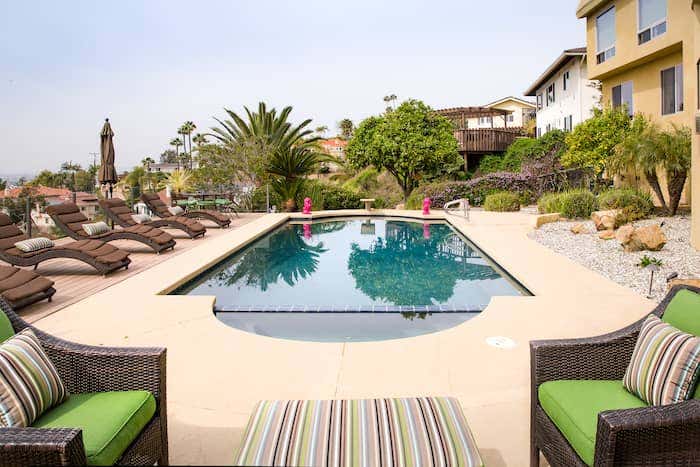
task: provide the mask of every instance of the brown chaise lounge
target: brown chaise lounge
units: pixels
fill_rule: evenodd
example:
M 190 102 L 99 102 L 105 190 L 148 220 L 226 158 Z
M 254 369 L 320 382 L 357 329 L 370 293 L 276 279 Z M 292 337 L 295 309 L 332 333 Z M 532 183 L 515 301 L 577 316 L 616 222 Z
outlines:
M 16 310 L 45 299 L 51 300 L 56 291 L 53 287 L 54 282 L 31 271 L 21 269 L 11 266 L 0 265 L 0 295 Z
M 46 207 L 46 212 L 50 215 L 57 227 L 70 237 L 76 240 L 92 239 L 107 242 L 118 240 L 131 240 L 139 242 L 148 246 L 156 253 L 169 249 L 173 249 L 176 243 L 171 235 L 155 227 L 147 225 L 137 225 L 126 227 L 121 230 L 111 230 L 104 233 L 90 236 L 83 228 L 83 224 L 90 222 L 74 203 L 64 203 Z
M 100 206 L 103 210 L 106 216 L 116 224 L 124 228 L 137 225 L 148 225 L 153 227 L 179 229 L 186 233 L 190 238 L 195 239 L 202 236 L 206 233 L 206 228 L 200 223 L 195 220 L 180 216 L 172 216 L 155 220 L 142 224 L 138 224 L 132 217 L 133 213 L 124 200 L 117 198 L 112 198 L 99 201 Z
M 13 245 L 17 242 L 28 239 L 27 235 L 14 225 L 7 214 L 0 213 L 0 259 L 12 265 L 23 267 L 32 266 L 36 269 L 39 263 L 47 260 L 59 258 L 69 258 L 78 260 L 88 264 L 104 275 L 122 268 L 127 269 L 130 262 L 129 253 L 101 241 L 87 239 L 68 243 L 27 253 L 21 251 Z
M 221 228 L 228 228 L 231 222 L 230 217 L 220 212 L 214 210 L 198 209 L 189 209 L 180 216 L 195 219 L 204 219 L 215 223 Z M 158 216 L 162 218 L 172 216 L 172 215 L 168 210 L 167 206 L 156 193 L 143 193 L 141 196 L 141 200 Z

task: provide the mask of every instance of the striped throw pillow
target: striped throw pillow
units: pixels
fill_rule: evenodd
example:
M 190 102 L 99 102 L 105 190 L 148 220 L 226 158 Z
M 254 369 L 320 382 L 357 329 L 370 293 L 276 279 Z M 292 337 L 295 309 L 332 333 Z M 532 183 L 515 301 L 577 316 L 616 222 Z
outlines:
M 178 206 L 173 206 L 175 207 L 168 207 L 168 211 L 169 211 L 171 215 L 175 216 L 179 216 L 183 214 L 184 213 L 184 209 L 182 207 Z
M 38 237 L 21 241 L 14 243 L 14 246 L 21 251 L 27 253 L 36 251 L 47 248 L 50 248 L 54 246 L 54 242 L 47 238 L 43 237 Z
M 83 224 L 82 227 L 89 237 L 90 236 L 99 235 L 110 231 L 110 227 L 103 221 L 98 222 L 94 223 Z
M 0 427 L 28 427 L 44 412 L 68 398 L 68 393 L 55 368 L 42 348 L 38 339 L 30 329 L 26 329 L 7 340 L 0 346 Z
M 651 315 L 643 324 L 629 365 L 623 380 L 626 389 L 651 405 L 665 405 L 687 400 L 691 395 L 700 374 L 700 338 L 680 331 L 674 327 L 661 321 L 658 317 Z

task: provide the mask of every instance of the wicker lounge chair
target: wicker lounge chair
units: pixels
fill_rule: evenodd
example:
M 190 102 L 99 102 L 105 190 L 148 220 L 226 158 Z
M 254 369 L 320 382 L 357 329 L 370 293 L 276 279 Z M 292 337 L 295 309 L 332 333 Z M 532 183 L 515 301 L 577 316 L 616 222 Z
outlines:
M 626 391 L 621 382 L 631 358 L 643 319 L 621 330 L 595 338 L 536 341 L 531 342 L 531 466 L 538 466 L 540 450 L 551 466 L 684 465 L 698 465 L 700 458 L 700 388 L 696 389 L 693 400 L 663 406 L 650 406 Z M 700 288 L 680 285 L 674 287 L 652 313 L 664 319 L 665 312 L 672 309 L 676 320 L 681 312 L 686 320 L 700 327 L 700 296 Z M 675 322 L 669 318 L 669 323 L 686 332 L 692 332 Z M 585 433 L 596 426 L 594 434 Z M 553 412 L 559 425 L 550 417 Z M 540 387 L 550 381 L 549 387 Z M 556 394 L 552 382 L 556 382 Z
M 116 224 L 124 228 L 139 225 L 148 225 L 153 227 L 178 229 L 186 233 L 190 238 L 195 239 L 203 236 L 206 232 L 206 228 L 200 223 L 193 219 L 180 216 L 172 216 L 165 218 L 150 221 L 144 224 L 138 224 L 132 217 L 133 213 L 124 200 L 117 198 L 102 200 L 99 203 L 106 216 Z
M 156 253 L 169 249 L 173 249 L 176 243 L 172 236 L 158 228 L 147 225 L 136 225 L 117 230 L 112 229 L 105 233 L 91 236 L 83 229 L 82 225 L 90 222 L 80 211 L 74 203 L 64 203 L 46 207 L 46 212 L 50 215 L 57 227 L 70 237 L 77 240 L 90 239 L 108 242 L 119 240 L 130 240 L 139 242 L 148 246 Z
M 99 456 L 99 461 L 93 457 L 93 463 L 102 463 L 106 457 L 117 456 L 116 465 L 168 465 L 168 450 L 166 396 L 166 350 L 162 348 L 94 347 L 61 340 L 29 325 L 15 314 L 6 302 L 0 299 L 0 333 L 4 336 L 30 328 L 40 340 L 42 347 L 57 370 L 70 395 L 69 399 L 42 416 L 28 428 L 0 428 L 0 465 L 85 465 L 92 456 Z M 126 395 L 125 391 L 147 391 L 155 400 L 155 409 L 151 418 L 146 418 L 139 407 L 136 412 L 128 412 L 119 395 Z M 102 405 L 96 409 L 90 403 L 93 396 L 102 397 Z M 52 417 L 52 411 L 57 411 L 65 416 Z M 100 410 L 111 412 L 100 417 Z M 2 317 L 3 312 L 9 319 L 9 323 Z M 99 453 L 87 451 L 101 448 Z M 131 422 L 138 415 L 142 419 Z M 124 425 L 124 415 L 128 419 Z M 111 437 L 113 431 L 118 434 Z
M 11 266 L 0 265 L 0 295 L 16 310 L 45 299 L 51 300 L 56 291 L 53 287 L 54 282 L 31 271 L 21 269 Z
M 205 219 L 216 223 L 220 228 L 228 228 L 232 220 L 224 214 L 214 210 L 198 209 L 189 209 L 180 216 L 195 219 Z M 156 193 L 143 193 L 140 198 L 148 207 L 152 211 L 160 218 L 167 218 L 172 216 L 167 206 Z
M 11 220 L 7 214 L 0 213 L 0 259 L 12 265 L 23 267 L 32 266 L 36 269 L 39 263 L 47 260 L 59 258 L 69 258 L 81 261 L 93 267 L 103 275 L 122 268 L 127 269 L 130 262 L 129 253 L 98 240 L 84 240 L 76 241 L 27 253 L 22 252 L 13 245 L 28 238 Z

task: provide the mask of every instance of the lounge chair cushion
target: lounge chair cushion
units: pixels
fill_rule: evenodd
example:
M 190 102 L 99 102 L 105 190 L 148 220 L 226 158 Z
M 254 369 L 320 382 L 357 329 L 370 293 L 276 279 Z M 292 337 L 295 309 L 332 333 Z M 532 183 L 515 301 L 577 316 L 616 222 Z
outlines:
M 696 336 L 700 336 L 700 294 L 683 289 L 679 291 L 674 297 L 668 305 L 662 317 L 663 321 L 682 331 Z
M 0 310 L 0 344 L 6 340 L 10 337 L 14 335 L 15 333 L 14 329 L 9 319 L 5 313 Z
M 29 327 L 6 340 L 0 345 L 0 427 L 28 427 L 38 418 L 52 407 L 64 401 L 68 396 L 68 392 L 52 362 L 48 358 L 35 334 Z
M 149 215 L 145 214 L 132 214 L 131 216 L 134 221 L 139 224 L 150 222 L 152 219 Z
M 588 465 L 593 465 L 598 416 L 602 411 L 647 407 L 646 403 L 626 390 L 621 381 L 593 380 L 561 380 L 545 382 L 538 387 L 538 398 L 542 408 L 579 456 Z
M 10 266 L 0 266 L 0 294 L 11 303 L 15 303 L 21 300 L 46 291 L 55 284 L 54 282 L 31 271 L 25 270 Z
M 171 215 L 175 216 L 179 216 L 183 214 L 184 213 L 184 209 L 182 207 L 178 206 L 173 206 L 175 207 L 168 207 L 168 211 Z
M 24 253 L 29 253 L 52 247 L 54 246 L 54 242 L 47 238 L 43 237 L 39 237 L 35 238 L 32 238 L 16 242 L 14 245 L 17 249 Z
M 146 391 L 124 391 L 122 392 L 108 392 L 73 394 L 64 402 L 43 415 L 32 426 L 38 428 L 81 428 L 88 465 L 114 465 L 130 445 L 140 434 L 155 414 L 156 403 L 152 394 Z
M 86 232 L 88 236 L 94 236 L 103 234 L 108 232 L 111 230 L 108 224 L 102 221 L 98 221 L 100 222 L 82 224 L 82 229 Z

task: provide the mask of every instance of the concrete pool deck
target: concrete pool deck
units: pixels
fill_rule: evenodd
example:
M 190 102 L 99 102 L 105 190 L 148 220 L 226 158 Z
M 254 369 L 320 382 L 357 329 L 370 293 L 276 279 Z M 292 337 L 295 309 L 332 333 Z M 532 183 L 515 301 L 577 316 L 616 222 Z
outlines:
M 64 338 L 89 345 L 163 346 L 168 348 L 168 411 L 171 464 L 230 464 L 251 410 L 259 399 L 298 399 L 359 398 L 429 395 L 447 395 L 459 398 L 487 466 L 527 465 L 529 458 L 529 341 L 533 339 L 592 336 L 621 328 L 652 310 L 653 303 L 527 238 L 534 216 L 523 213 L 493 213 L 474 211 L 470 220 L 448 215 L 448 221 L 535 294 L 530 297 L 495 297 L 483 313 L 459 326 L 440 332 L 406 339 L 361 343 L 316 343 L 276 339 L 250 334 L 224 325 L 212 314 L 213 297 L 162 295 L 254 239 L 290 219 L 289 214 L 269 214 L 202 243 L 34 323 L 37 327 Z M 516 341 L 515 348 L 505 350 L 487 345 L 487 337 L 504 336 Z M 370 215 L 424 218 L 418 211 L 373 210 Z M 313 217 L 367 215 L 366 210 L 314 213 Z M 437 210 L 429 219 L 438 221 L 446 216 Z

